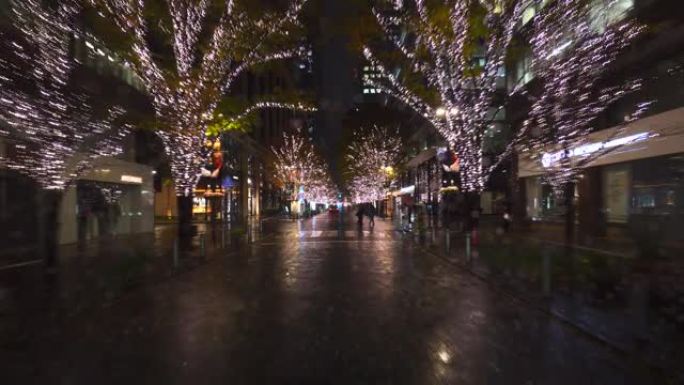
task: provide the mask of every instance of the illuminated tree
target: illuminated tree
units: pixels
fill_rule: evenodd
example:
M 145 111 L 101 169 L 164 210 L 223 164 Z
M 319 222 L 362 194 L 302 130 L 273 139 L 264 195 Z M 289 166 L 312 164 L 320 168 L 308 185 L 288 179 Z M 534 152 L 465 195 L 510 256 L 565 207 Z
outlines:
M 171 161 L 171 168 L 179 203 L 182 223 L 189 213 L 192 191 L 199 177 L 202 149 L 209 123 L 215 118 L 217 105 L 241 75 L 253 67 L 273 61 L 301 56 L 307 52 L 300 44 L 297 32 L 300 28 L 298 16 L 307 0 L 290 0 L 286 12 L 269 12 L 255 17 L 254 4 L 249 1 L 220 0 L 165 0 L 161 5 L 151 0 L 89 0 L 102 15 L 114 21 L 131 43 L 125 54 L 150 95 L 159 121 L 167 128 L 159 132 Z M 173 58 L 159 53 L 159 35 L 170 36 Z M 147 17 L 152 5 L 168 10 L 168 17 Z M 251 111 L 257 108 L 286 106 L 259 102 L 261 103 L 246 110 Z
M 303 190 L 303 198 L 311 202 L 330 203 L 337 194 L 326 164 L 321 156 L 317 154 L 310 139 L 301 132 L 293 134 L 285 133 L 280 146 L 273 148 L 274 158 L 275 178 L 285 188 L 291 190 L 293 194 L 290 200 L 297 200 L 299 193 Z
M 590 143 L 589 134 L 597 129 L 596 121 L 614 102 L 641 88 L 641 80 L 620 80 L 612 83 L 607 73 L 616 59 L 638 36 L 642 28 L 632 21 L 600 23 L 595 16 L 598 3 L 581 0 L 557 0 L 535 17 L 531 42 L 533 57 L 533 70 L 541 85 L 541 92 L 535 95 L 528 117 L 518 135 L 523 144 L 522 151 L 540 163 L 544 168 L 545 183 L 550 184 L 558 196 L 564 199 L 566 212 L 566 241 L 572 241 L 575 226 L 574 203 L 574 187 L 581 169 L 601 156 L 626 144 L 645 139 L 642 134 L 616 139 L 628 122 L 638 119 L 646 110 L 650 103 L 642 103 L 635 106 L 634 110 L 610 136 L 597 143 Z M 609 11 L 610 3 L 605 2 L 603 12 Z
M 351 176 L 350 189 L 352 200 L 356 203 L 370 202 L 385 199 L 389 191 L 389 184 L 394 175 L 401 152 L 402 142 L 397 132 L 391 133 L 387 128 L 374 126 L 369 132 L 357 131 L 352 141 L 348 147 L 347 154 L 348 172 Z
M 535 95 L 528 118 L 518 136 L 524 139 L 524 151 L 544 166 L 546 182 L 558 190 L 575 181 L 581 169 L 599 157 L 629 142 L 615 141 L 608 138 L 602 143 L 589 144 L 588 134 L 596 130 L 596 121 L 612 104 L 641 87 L 641 80 L 623 80 L 611 85 L 607 78 L 608 70 L 617 58 L 643 30 L 633 21 L 618 22 L 607 25 L 597 19 L 594 11 L 598 3 L 579 0 L 559 0 L 548 7 L 534 19 L 531 43 L 533 55 L 533 70 L 542 86 L 541 94 Z M 643 114 L 650 103 L 636 105 L 633 112 L 624 118 L 626 123 L 635 120 Z M 607 1 L 602 12 L 611 11 Z M 615 137 L 621 133 L 619 128 L 610 137 Z
M 498 163 L 497 159 L 485 159 L 483 150 L 485 134 L 496 118 L 503 105 L 497 98 L 497 82 L 502 81 L 501 73 L 514 30 L 526 2 L 521 0 L 385 0 L 380 7 L 374 9 L 374 13 L 386 36 L 401 51 L 403 72 L 393 71 L 385 65 L 368 45 L 364 50 L 365 57 L 380 71 L 381 79 L 370 79 L 376 88 L 400 100 L 426 119 L 443 137 L 461 159 L 461 178 L 463 189 L 479 193 L 483 189 L 486 180 Z
M 78 92 L 70 82 L 70 77 L 76 64 L 70 54 L 70 41 L 75 32 L 74 17 L 81 10 L 76 2 L 64 0 L 53 7 L 44 6 L 44 2 L 37 0 L 17 0 L 11 2 L 12 22 L 20 34 L 2 37 L 3 56 L 0 60 L 0 119 L 7 124 L 7 129 L 0 127 L 0 134 L 16 142 L 11 155 L 0 160 L 5 167 L 34 179 L 44 189 L 43 216 L 41 220 L 48 264 L 56 263 L 57 216 L 63 190 L 87 168 L 95 157 L 115 155 L 121 151 L 121 140 L 128 130 L 114 126 L 115 121 L 123 112 L 119 109 L 111 109 L 102 119 L 89 102 L 87 95 Z
M 34 179 L 43 189 L 61 191 L 84 169 L 93 157 L 110 155 L 120 152 L 120 140 L 127 132 L 122 130 L 113 129 L 112 122 L 123 112 L 118 109 L 112 110 L 106 119 L 97 120 L 97 114 L 89 103 L 87 95 L 79 93 L 68 84 L 75 64 L 70 55 L 70 40 L 75 31 L 73 27 L 73 17 L 78 11 L 78 5 L 69 1 L 63 1 L 53 10 L 36 0 L 12 1 L 13 23 L 21 33 L 21 40 L 16 40 L 9 36 L 3 39 L 5 57 L 0 58 L 0 118 L 9 125 L 9 129 L 0 131 L 2 135 L 18 140 L 19 144 L 13 157 L 1 160 L 7 167 Z

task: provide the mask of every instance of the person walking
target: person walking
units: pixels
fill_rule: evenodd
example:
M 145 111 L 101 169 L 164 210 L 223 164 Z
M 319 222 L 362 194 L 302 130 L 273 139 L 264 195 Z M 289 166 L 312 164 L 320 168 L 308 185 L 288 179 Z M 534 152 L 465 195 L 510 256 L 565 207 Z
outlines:
M 372 227 L 374 227 L 374 218 L 376 214 L 376 210 L 373 204 L 369 204 L 367 208 L 367 214 L 369 218 L 369 225 Z
M 356 215 L 358 219 L 358 222 L 357 222 L 359 226 L 362 226 L 363 224 L 364 209 L 363 205 L 359 205 L 357 209 L 357 211 Z

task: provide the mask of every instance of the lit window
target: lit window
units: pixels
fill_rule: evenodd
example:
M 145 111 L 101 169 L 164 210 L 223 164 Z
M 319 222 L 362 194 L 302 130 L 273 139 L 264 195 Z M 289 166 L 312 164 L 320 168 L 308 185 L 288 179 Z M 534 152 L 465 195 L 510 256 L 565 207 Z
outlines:
M 603 32 L 608 27 L 625 19 L 634 6 L 634 0 L 594 0 L 591 9 L 591 26 L 598 32 Z
M 523 11 L 522 18 L 522 24 L 525 25 L 533 19 L 536 13 L 535 5 L 530 5 Z

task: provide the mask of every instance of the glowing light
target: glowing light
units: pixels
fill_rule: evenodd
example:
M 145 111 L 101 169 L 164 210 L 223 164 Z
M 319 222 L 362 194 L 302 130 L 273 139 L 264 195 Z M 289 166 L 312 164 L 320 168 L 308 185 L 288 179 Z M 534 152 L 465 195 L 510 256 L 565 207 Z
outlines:
M 528 2 L 524 0 L 515 0 L 504 2 L 487 1 L 478 3 L 485 15 L 480 19 L 473 14 L 473 5 L 468 1 L 439 0 L 428 2 L 424 0 L 402 1 L 385 0 L 375 9 L 374 13 L 387 38 L 397 47 L 412 70 L 439 98 L 437 108 L 433 107 L 423 92 L 417 92 L 410 88 L 412 76 L 398 77 L 396 72 L 388 70 L 373 53 L 369 46 L 364 49 L 365 58 L 376 68 L 380 76 L 369 80 L 372 86 L 398 99 L 424 118 L 439 132 L 449 145 L 461 158 L 461 179 L 465 190 L 482 191 L 487 178 L 498 164 L 499 160 L 486 167 L 483 162 L 483 152 L 485 132 L 497 114 L 489 114 L 496 92 L 501 68 L 515 29 Z M 481 20 L 489 33 L 481 41 L 477 64 L 473 64 L 473 57 L 470 51 L 471 25 L 475 19 Z M 437 25 L 431 16 L 432 6 L 447 10 L 448 22 Z M 416 38 L 404 39 L 397 36 L 396 29 L 404 30 Z
M 143 178 L 138 176 L 124 175 L 122 175 L 120 179 L 122 181 L 121 182 L 137 184 L 142 184 L 143 182 Z
M 546 168 L 552 167 L 567 158 L 588 156 L 605 149 L 610 149 L 647 140 L 651 135 L 648 133 L 639 133 L 633 135 L 608 141 L 585 144 L 574 148 L 568 151 L 559 151 L 551 153 L 544 153 L 541 159 L 542 165 Z
M 444 363 L 449 363 L 451 356 L 447 351 L 441 350 L 438 354 L 439 359 Z
M 293 32 L 301 27 L 298 17 L 307 0 L 290 0 L 288 9 L 283 13 L 268 13 L 261 18 L 256 19 L 232 0 L 227 0 L 212 32 L 207 30 L 208 42 L 201 41 L 208 13 L 213 10 L 210 0 L 187 1 L 183 0 L 167 0 L 169 15 L 173 28 L 169 33 L 174 55 L 175 71 L 163 70 L 153 57 L 148 30 L 148 22 L 158 22 L 145 17 L 146 0 L 89 0 L 90 4 L 96 7 L 99 12 L 112 20 L 130 39 L 132 43 L 126 58 L 150 95 L 158 120 L 167 128 L 159 133 L 171 162 L 171 171 L 175 184 L 176 194 L 190 196 L 200 176 L 203 146 L 208 126 L 215 113 L 219 101 L 241 75 L 252 67 L 271 61 L 303 56 L 308 57 L 309 50 L 301 45 Z M 264 104 L 253 108 L 280 108 L 284 105 Z M 243 113 L 237 113 L 235 118 L 244 117 Z M 244 112 L 249 114 L 253 109 Z
M 351 198 L 354 203 L 362 203 L 385 199 L 390 191 L 390 185 L 394 176 L 394 167 L 399 161 L 402 143 L 398 132 L 391 133 L 387 128 L 376 126 L 368 132 L 357 132 L 348 148 L 347 158 L 348 162 L 348 172 L 351 177 L 350 187 Z
M 563 44 L 559 47 L 553 50 L 547 57 L 547 59 L 550 59 L 561 54 L 562 52 L 572 44 L 572 40 L 569 41 Z
M 598 29 L 592 27 L 591 4 L 572 0 L 558 0 L 535 18 L 532 25 L 531 46 L 533 55 L 532 68 L 542 87 L 540 94 L 535 97 L 527 119 L 517 136 L 523 140 L 525 150 L 541 162 L 545 170 L 544 180 L 559 193 L 568 182 L 576 181 L 582 168 L 599 157 L 624 145 L 647 139 L 649 133 L 641 133 L 619 138 L 627 124 L 642 115 L 650 106 L 650 102 L 636 104 L 635 110 L 623 124 L 614 131 L 613 137 L 597 143 L 588 143 L 586 137 L 596 129 L 595 122 L 614 102 L 641 88 L 641 80 L 629 79 L 606 85 L 603 78 L 611 65 L 644 29 L 631 20 Z M 546 153 L 547 148 L 559 148 L 556 152 Z
M 121 152 L 121 142 L 128 132 L 127 127 L 117 127 L 115 122 L 123 113 L 122 109 L 114 107 L 101 117 L 88 102 L 88 97 L 68 85 L 75 63 L 70 54 L 71 45 L 70 38 L 75 35 L 75 18 L 81 11 L 78 1 L 62 0 L 54 7 L 45 6 L 43 1 L 35 0 L 14 0 L 9 3 L 12 9 L 11 21 L 27 43 L 31 45 L 30 53 L 24 50 L 22 45 L 5 36 L 1 43 L 5 54 L 0 60 L 0 119 L 7 123 L 11 128 L 2 135 L 9 135 L 18 143 L 13 147 L 16 153 L 9 157 L 0 157 L 2 165 L 36 180 L 42 188 L 50 190 L 62 190 L 91 166 L 93 158 L 115 155 Z M 26 92 L 28 83 L 33 86 L 37 92 Z
M 281 185 L 293 187 L 292 191 L 299 193 L 292 200 L 304 200 L 328 204 L 336 202 L 337 190 L 328 171 L 328 167 L 320 156 L 316 152 L 309 138 L 300 131 L 293 134 L 284 133 L 281 145 L 272 149 L 275 159 L 274 165 L 276 178 Z

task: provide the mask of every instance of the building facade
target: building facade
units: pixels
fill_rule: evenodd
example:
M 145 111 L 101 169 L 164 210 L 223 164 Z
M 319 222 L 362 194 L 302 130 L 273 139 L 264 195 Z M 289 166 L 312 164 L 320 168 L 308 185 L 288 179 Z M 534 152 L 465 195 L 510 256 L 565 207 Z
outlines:
M 677 228 L 684 223 L 684 78 L 682 68 L 684 61 L 684 16 L 677 1 L 661 0 L 621 0 L 613 3 L 597 1 L 595 14 L 597 25 L 607 25 L 631 16 L 650 27 L 644 37 L 615 63 L 615 75 L 624 78 L 641 78 L 644 84 L 641 90 L 619 101 L 596 123 L 597 128 L 578 149 L 571 146 L 570 156 L 579 158 L 600 151 L 604 154 L 584 166 L 574 190 L 573 204 L 578 208 L 575 223 L 581 236 L 603 236 L 617 233 L 630 238 L 644 232 L 674 242 L 679 238 Z M 520 214 L 532 222 L 559 222 L 568 209 L 565 200 L 559 198 L 544 181 L 545 162 L 552 162 L 557 148 L 548 148 L 542 160 L 536 162 L 525 156 L 517 158 L 517 168 Z M 652 101 L 654 106 L 640 119 L 625 125 L 623 120 L 635 104 L 644 101 Z M 528 72 L 521 77 L 533 84 L 535 74 Z M 524 72 L 525 65 L 521 62 L 516 65 Z

